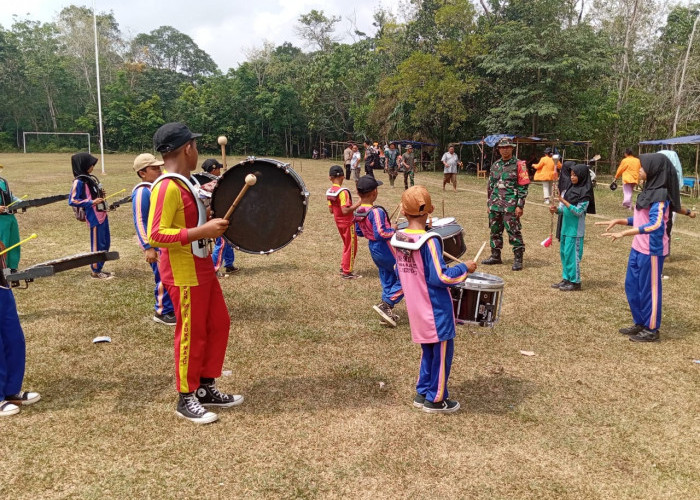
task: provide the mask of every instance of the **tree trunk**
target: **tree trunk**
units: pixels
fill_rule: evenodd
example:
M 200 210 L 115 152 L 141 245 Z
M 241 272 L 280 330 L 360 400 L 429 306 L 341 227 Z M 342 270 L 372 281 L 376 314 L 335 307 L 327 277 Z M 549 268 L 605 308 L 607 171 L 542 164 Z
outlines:
M 690 35 L 685 57 L 682 68 L 680 80 L 675 97 L 676 107 L 675 115 L 672 127 L 672 135 L 675 136 L 677 132 L 677 126 L 679 118 L 681 105 L 682 103 L 683 89 L 688 61 L 697 25 L 700 20 L 700 12 L 694 22 L 692 30 Z

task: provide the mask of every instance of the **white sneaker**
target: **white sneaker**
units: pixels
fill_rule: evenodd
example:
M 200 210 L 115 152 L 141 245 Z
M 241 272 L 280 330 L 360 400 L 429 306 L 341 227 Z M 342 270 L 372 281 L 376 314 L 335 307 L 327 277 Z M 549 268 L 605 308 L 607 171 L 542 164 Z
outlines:
M 3 400 L 4 401 L 0 401 L 0 417 L 9 416 L 19 413 L 20 409 L 19 406 L 16 405 Z
M 38 402 L 41 398 L 40 394 L 36 392 L 29 392 L 21 391 L 17 394 L 6 397 L 6 401 L 15 405 L 30 405 Z

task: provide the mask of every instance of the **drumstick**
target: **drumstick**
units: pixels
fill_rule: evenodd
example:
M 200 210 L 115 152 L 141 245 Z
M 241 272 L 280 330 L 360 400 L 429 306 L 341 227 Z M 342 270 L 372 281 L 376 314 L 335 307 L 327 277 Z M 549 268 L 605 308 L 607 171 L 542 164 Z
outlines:
M 456 257 L 453 256 L 447 252 L 443 250 L 443 256 L 444 256 L 458 263 L 460 263 L 465 264 L 465 263 Z
M 28 197 L 28 194 L 26 194 L 19 198 L 19 199 L 14 201 L 6 206 L 7 209 L 15 204 L 20 202 Z
M 480 248 L 476 255 L 474 259 L 474 262 L 477 262 L 487 243 L 487 241 L 485 241 Z
M 106 200 L 117 195 L 122 193 L 126 191 L 125 187 L 124 189 L 121 189 L 121 190 L 110 195 L 105 197 L 104 200 Z
M 402 205 L 400 201 L 399 203 L 392 213 L 390 217 L 389 218 L 390 223 L 391 221 L 394 217 Z
M 222 168 L 224 172 L 225 171 L 227 170 L 226 155 L 226 151 L 227 137 L 223 135 L 222 135 L 217 138 L 218 143 L 221 147 L 222 162 L 223 166 Z
M 1 256 L 13 249 L 23 244 L 32 239 L 37 238 L 37 235 L 38 234 L 34 233 L 27 238 L 11 246 L 4 249 L 4 250 L 0 251 L 0 256 Z
M 443 197 L 442 202 L 442 216 L 444 219 L 445 215 L 445 201 Z
M 234 211 L 238 205 L 240 201 L 247 191 L 249 187 L 254 185 L 257 181 L 257 177 L 253 174 L 248 174 L 245 178 L 245 183 L 243 187 L 234 201 L 226 213 L 223 218 L 229 220 Z

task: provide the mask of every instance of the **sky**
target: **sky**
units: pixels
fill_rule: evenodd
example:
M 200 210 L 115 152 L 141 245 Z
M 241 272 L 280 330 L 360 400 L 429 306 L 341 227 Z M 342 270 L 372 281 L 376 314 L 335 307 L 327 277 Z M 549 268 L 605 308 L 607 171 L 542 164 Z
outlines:
M 335 0 L 316 1 L 310 0 L 189 0 L 95 0 L 97 13 L 112 11 L 124 38 L 129 39 L 140 33 L 147 33 L 163 25 L 169 25 L 190 36 L 201 49 L 208 53 L 223 72 L 246 60 L 246 51 L 262 47 L 266 40 L 277 46 L 288 40 L 304 50 L 308 49 L 293 31 L 299 16 L 313 9 L 322 10 L 328 16 L 333 15 L 343 17 L 335 32 L 346 41 L 353 41 L 346 33 L 353 31 L 353 20 L 359 30 L 372 35 L 375 30 L 372 26 L 373 15 L 379 3 L 375 0 L 355 0 L 351 1 Z M 6 29 L 11 27 L 14 15 L 36 21 L 47 22 L 53 21 L 62 9 L 72 4 L 92 7 L 92 0 L 2 0 L 0 7 L 0 24 Z M 396 15 L 404 2 L 400 0 L 381 0 L 381 4 Z

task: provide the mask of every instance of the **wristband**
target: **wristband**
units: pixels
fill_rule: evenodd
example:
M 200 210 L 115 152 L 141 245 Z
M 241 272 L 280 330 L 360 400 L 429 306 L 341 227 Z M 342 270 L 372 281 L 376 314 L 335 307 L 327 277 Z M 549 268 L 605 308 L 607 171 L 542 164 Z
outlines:
M 691 211 L 690 209 L 686 209 L 686 214 L 684 215 L 689 216 L 690 216 L 692 212 Z

